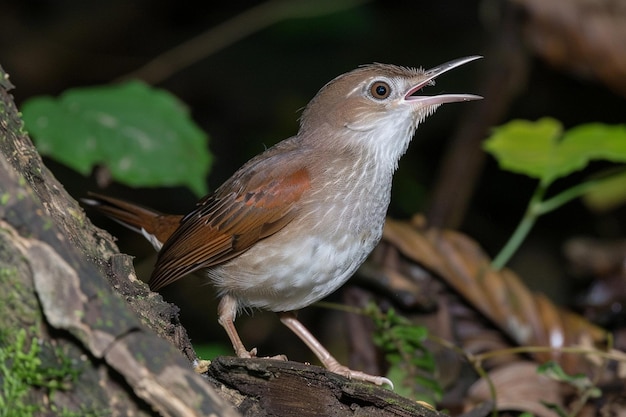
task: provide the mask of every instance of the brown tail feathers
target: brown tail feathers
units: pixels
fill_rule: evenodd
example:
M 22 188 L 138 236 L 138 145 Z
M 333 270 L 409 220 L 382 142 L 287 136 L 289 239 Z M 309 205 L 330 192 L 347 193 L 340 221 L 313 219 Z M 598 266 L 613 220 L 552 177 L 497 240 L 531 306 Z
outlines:
M 160 212 L 118 199 L 94 193 L 89 193 L 89 197 L 81 200 L 85 204 L 100 212 L 132 230 L 142 234 L 159 250 L 162 245 L 178 227 L 183 216 L 166 214 Z

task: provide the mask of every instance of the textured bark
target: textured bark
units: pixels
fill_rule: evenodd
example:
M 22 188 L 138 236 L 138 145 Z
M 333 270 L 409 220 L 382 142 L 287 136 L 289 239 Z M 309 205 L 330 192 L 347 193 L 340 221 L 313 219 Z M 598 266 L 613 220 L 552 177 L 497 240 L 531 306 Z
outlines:
M 283 416 L 316 417 L 365 416 L 375 417 L 412 416 L 436 417 L 443 415 L 416 402 L 397 395 L 391 391 L 366 383 L 348 381 L 344 378 L 319 367 L 295 362 L 284 362 L 275 360 L 259 359 L 242 360 L 235 358 L 220 357 L 213 361 L 208 372 L 210 378 L 215 378 L 228 387 L 233 402 L 237 404 L 239 411 L 246 416 Z
M 28 401 L 40 405 L 51 414 L 56 410 L 114 416 L 130 415 L 199 416 L 217 415 L 234 416 L 239 414 L 193 371 L 189 359 L 194 354 L 185 349 L 188 359 L 181 355 L 181 346 L 189 345 L 183 328 L 165 324 L 177 319 L 171 308 L 136 279 L 129 258 L 119 253 L 108 235 L 92 226 L 77 203 L 65 191 L 43 164 L 25 131 L 9 91 L 12 87 L 5 72 L 0 68 L 0 272 L 0 327 L 3 331 L 2 344 L 6 346 L 14 340 L 18 329 L 27 329 L 30 342 L 42 345 L 42 367 L 54 367 L 60 354 L 71 361 L 78 374 L 68 387 L 49 396 L 45 390 L 34 390 Z M 156 329 L 170 340 L 179 342 L 177 348 L 148 328 Z
M 167 416 L 322 416 L 366 415 L 371 416 L 434 416 L 439 414 L 383 388 L 348 380 L 316 366 L 260 359 L 219 358 L 212 363 L 204 377 L 195 373 L 192 366 L 196 357 L 185 330 L 178 321 L 178 308 L 163 301 L 161 297 L 136 278 L 130 257 L 120 254 L 109 234 L 93 226 L 76 201 L 72 199 L 45 166 L 26 133 L 9 91 L 12 87 L 5 72 L 0 67 L 0 327 L 2 331 L 0 348 L 14 340 L 18 329 L 28 329 L 29 340 L 42 346 L 42 367 L 55 367 L 60 354 L 70 360 L 78 375 L 64 388 L 51 395 L 43 389 L 33 389 L 28 401 L 41 405 L 43 416 L 61 410 L 89 415 L 126 416 L 162 415 Z

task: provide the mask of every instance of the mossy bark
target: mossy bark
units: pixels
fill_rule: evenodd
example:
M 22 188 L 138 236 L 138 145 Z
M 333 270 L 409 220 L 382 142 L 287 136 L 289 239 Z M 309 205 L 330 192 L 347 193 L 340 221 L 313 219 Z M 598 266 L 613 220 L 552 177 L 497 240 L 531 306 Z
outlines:
M 54 355 L 45 355 L 46 350 L 53 350 L 66 356 L 77 369 L 77 376 L 67 389 L 57 390 L 52 396 L 47 390 L 33 389 L 27 400 L 40 406 L 40 415 L 53 415 L 61 411 L 67 415 L 145 416 L 158 414 L 172 416 L 239 415 L 230 404 L 220 398 L 212 387 L 193 371 L 189 359 L 195 355 L 181 346 L 189 346 L 183 327 L 171 328 L 176 325 L 176 309 L 169 306 L 136 279 L 129 258 L 120 254 L 108 234 L 92 226 L 75 200 L 71 198 L 44 165 L 26 133 L 9 91 L 12 87 L 5 72 L 0 68 L 0 322 L 3 346 L 13 343 L 19 329 L 27 328 L 30 341 L 42 345 L 42 367 L 54 367 Z M 161 337 L 147 327 L 159 330 L 165 337 Z

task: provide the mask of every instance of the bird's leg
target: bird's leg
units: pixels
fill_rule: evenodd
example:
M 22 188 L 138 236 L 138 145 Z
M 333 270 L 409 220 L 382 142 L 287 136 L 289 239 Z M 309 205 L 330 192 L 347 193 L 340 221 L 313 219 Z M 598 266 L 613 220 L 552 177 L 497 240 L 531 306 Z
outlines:
M 224 295 L 221 299 L 218 306 L 218 322 L 225 330 L 232 344 L 238 358 L 249 358 L 256 357 L 256 347 L 249 351 L 246 349 L 241 340 L 235 327 L 234 322 L 236 317 L 238 306 L 236 299 L 228 295 Z
M 340 364 L 307 329 L 296 317 L 295 312 L 284 312 L 278 313 L 281 322 L 297 335 L 311 350 L 328 370 L 351 379 L 359 380 L 373 383 L 377 385 L 388 385 L 393 389 L 393 384 L 389 379 L 379 376 L 374 376 L 358 371 L 351 370 L 347 367 Z

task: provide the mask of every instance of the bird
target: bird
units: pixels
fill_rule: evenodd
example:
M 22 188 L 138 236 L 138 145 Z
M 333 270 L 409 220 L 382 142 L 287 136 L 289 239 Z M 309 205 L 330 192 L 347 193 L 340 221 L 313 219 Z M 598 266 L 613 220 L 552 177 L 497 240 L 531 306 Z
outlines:
M 146 237 L 159 253 L 149 283 L 151 290 L 156 291 L 192 273 L 200 274 L 215 286 L 218 298 L 218 321 L 225 330 L 238 358 L 256 357 L 256 349 L 246 349 L 234 325 L 236 317 L 245 309 L 261 309 L 276 312 L 280 320 L 307 345 L 328 370 L 349 378 L 381 385 L 393 385 L 389 379 L 351 369 L 339 363 L 297 318 L 297 311 L 333 293 L 351 277 L 381 239 L 391 195 L 393 175 L 418 126 L 442 104 L 483 99 L 479 95 L 461 94 L 420 95 L 421 89 L 433 85 L 437 76 L 482 57 L 468 56 L 445 63 L 428 70 L 380 63 L 362 65 L 335 78 L 322 87 L 301 113 L 297 134 L 278 143 L 248 161 L 212 193 L 206 196 L 186 215 L 171 215 L 105 195 L 90 193 L 85 203 Z

